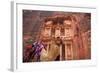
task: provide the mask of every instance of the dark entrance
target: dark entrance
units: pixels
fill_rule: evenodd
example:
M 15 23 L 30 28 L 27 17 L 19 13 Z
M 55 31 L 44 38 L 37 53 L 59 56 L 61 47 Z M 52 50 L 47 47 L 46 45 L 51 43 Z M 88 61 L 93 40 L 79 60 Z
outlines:
M 65 44 L 62 44 L 62 60 L 65 60 Z

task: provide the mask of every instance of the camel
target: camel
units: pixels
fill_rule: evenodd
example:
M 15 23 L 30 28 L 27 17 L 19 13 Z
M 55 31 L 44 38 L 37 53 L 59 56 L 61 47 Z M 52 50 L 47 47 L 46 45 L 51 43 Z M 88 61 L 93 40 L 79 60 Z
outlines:
M 49 50 L 48 51 L 44 49 L 42 49 L 40 59 L 42 61 L 54 61 L 57 57 L 58 56 L 60 55 L 60 47 L 53 41 L 52 40 L 52 44 Z

